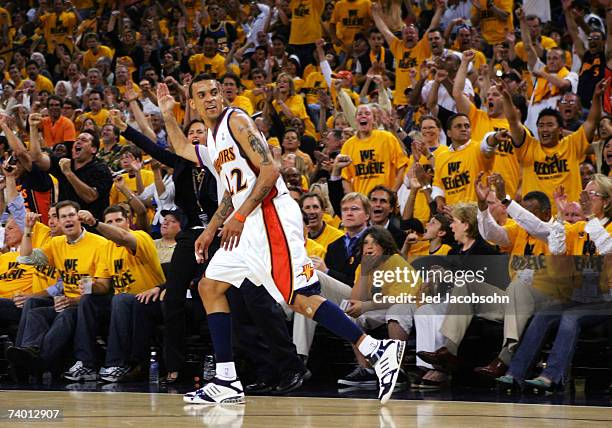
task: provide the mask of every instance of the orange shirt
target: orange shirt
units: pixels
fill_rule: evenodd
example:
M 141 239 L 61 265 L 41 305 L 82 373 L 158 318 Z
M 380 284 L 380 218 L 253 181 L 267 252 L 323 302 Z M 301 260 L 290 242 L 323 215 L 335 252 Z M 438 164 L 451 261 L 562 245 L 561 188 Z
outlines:
M 59 143 L 62 143 L 67 141 L 74 142 L 76 138 L 76 131 L 74 123 L 69 119 L 63 116 L 61 116 L 54 124 L 49 116 L 42 119 L 43 131 L 43 135 L 45 143 L 48 147 L 52 147 Z

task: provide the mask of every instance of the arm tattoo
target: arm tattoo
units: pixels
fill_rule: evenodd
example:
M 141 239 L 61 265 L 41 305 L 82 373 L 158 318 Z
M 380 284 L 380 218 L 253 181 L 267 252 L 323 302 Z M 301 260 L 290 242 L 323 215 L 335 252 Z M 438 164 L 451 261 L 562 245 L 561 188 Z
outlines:
M 260 191 L 258 195 L 256 195 L 252 196 L 252 200 L 257 204 L 261 203 L 268 195 L 272 188 L 273 187 L 268 186 L 264 186 Z
M 225 193 L 222 200 L 219 204 L 218 208 L 215 213 L 215 214 L 222 222 L 225 221 L 230 214 L 234 210 L 230 193 Z
M 262 165 L 266 165 L 271 163 L 270 153 L 267 147 L 265 146 L 253 131 L 249 129 L 247 132 L 247 136 L 250 146 L 254 151 L 260 155 Z

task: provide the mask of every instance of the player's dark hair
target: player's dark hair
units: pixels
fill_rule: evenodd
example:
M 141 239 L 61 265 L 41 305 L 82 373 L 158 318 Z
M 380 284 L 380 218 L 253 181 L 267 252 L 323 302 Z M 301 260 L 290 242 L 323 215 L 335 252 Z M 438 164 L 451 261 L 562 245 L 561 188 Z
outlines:
M 193 84 L 197 82 L 208 80 L 212 80 L 216 82 L 216 79 L 212 74 L 208 73 L 200 73 L 194 77 L 189 86 L 189 93 L 190 97 L 193 97 L 192 90 Z

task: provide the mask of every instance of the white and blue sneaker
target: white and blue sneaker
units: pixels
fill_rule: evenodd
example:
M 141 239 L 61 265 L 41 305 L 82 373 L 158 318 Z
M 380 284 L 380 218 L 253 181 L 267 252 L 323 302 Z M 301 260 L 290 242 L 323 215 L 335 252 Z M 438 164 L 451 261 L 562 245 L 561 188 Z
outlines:
M 82 361 L 77 361 L 70 369 L 63 374 L 63 377 L 74 382 L 87 381 L 95 381 L 97 378 L 97 372 L 93 369 L 88 368 L 83 365 Z
M 378 380 L 378 387 L 379 389 L 378 398 L 383 406 L 389 400 L 394 390 L 399 375 L 406 342 L 398 340 L 380 340 L 377 349 L 368 358 L 370 364 L 374 367 Z
M 185 403 L 196 404 L 242 404 L 245 400 L 245 396 L 241 382 L 237 379 L 229 381 L 223 380 L 215 377 L 201 388 L 193 392 L 185 394 L 183 398 Z

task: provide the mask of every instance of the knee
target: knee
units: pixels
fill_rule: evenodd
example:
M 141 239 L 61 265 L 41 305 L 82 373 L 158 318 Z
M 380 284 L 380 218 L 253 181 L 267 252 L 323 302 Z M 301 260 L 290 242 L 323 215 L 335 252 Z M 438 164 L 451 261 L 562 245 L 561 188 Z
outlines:
M 116 308 L 125 307 L 133 304 L 136 300 L 135 296 L 131 294 L 127 293 L 121 293 L 114 296 L 113 295 L 112 302 L 112 307 L 114 311 Z
M 218 282 L 204 277 L 202 277 L 198 284 L 198 291 L 200 296 L 203 301 L 211 301 L 216 299 L 220 297 L 225 294 L 226 288 L 223 283 Z

